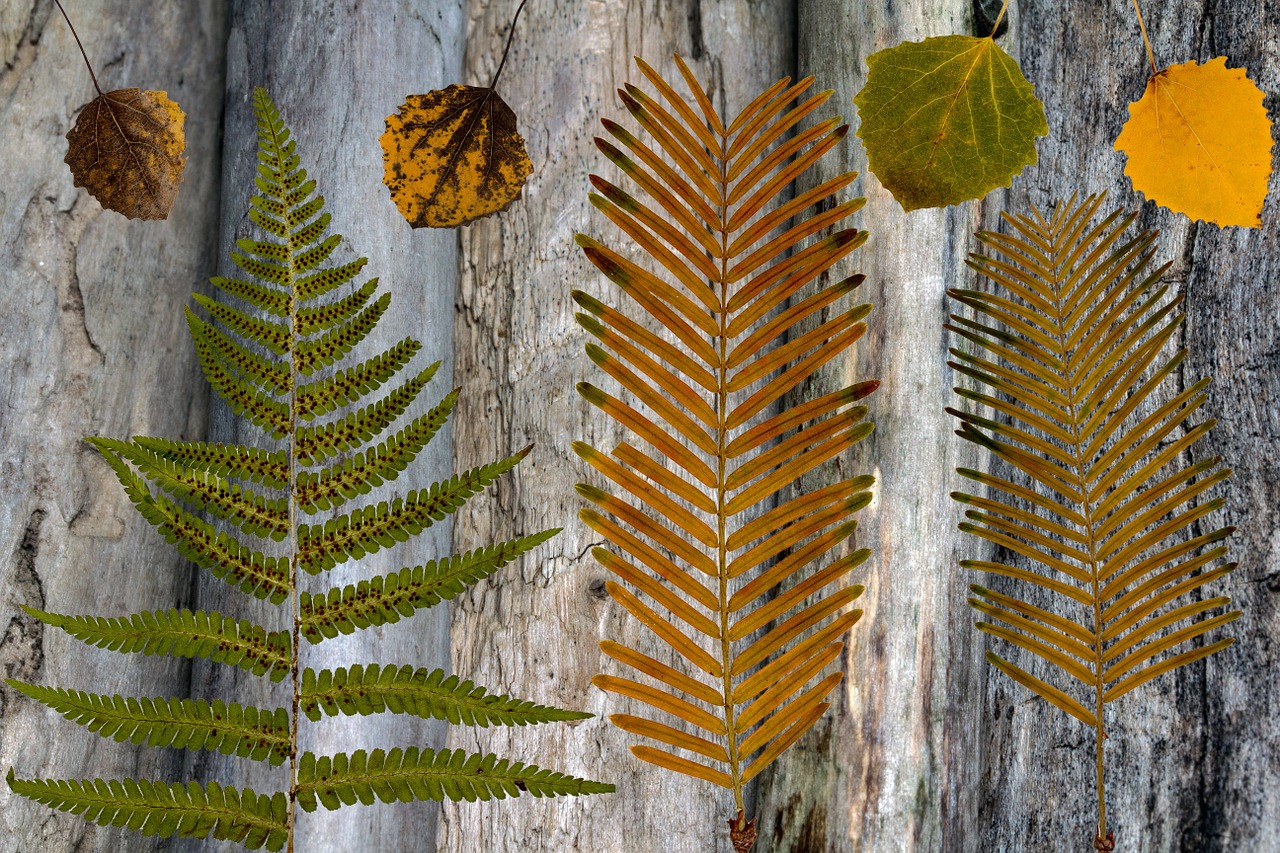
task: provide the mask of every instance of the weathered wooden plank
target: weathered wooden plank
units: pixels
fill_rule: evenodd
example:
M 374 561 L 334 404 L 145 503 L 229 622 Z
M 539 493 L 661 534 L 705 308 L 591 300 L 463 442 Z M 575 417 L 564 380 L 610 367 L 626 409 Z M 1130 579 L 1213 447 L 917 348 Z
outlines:
M 1149 72 L 1136 27 L 1125 12 L 1029 3 L 1014 8 L 1011 32 L 1000 41 L 1018 57 L 1048 108 L 1051 135 L 1039 143 L 1040 164 L 980 206 L 905 215 L 870 176 L 862 185 L 870 200 L 862 221 L 873 235 L 855 262 L 874 286 L 871 346 L 862 346 L 850 373 L 879 375 L 886 382 L 871 405 L 878 432 L 856 462 L 879 469 L 879 500 L 863 513 L 861 535 L 877 549 L 868 591 L 869 632 L 851 632 L 850 688 L 837 719 L 790 754 L 774 777 L 763 781 L 759 799 L 777 850 L 806 851 L 957 849 L 1033 850 L 1087 847 L 1094 817 L 1092 741 L 1085 730 L 986 667 L 964 598 L 970 578 L 955 567 L 957 556 L 981 557 L 982 543 L 953 531 L 962 513 L 945 498 L 966 453 L 940 410 L 954 400 L 945 354 L 943 289 L 973 280 L 960 263 L 978 223 L 991 228 L 999 206 L 1049 205 L 1072 194 L 1108 190 L 1110 206 L 1137 206 L 1111 144 Z M 1203 453 L 1221 453 L 1235 469 L 1224 520 L 1242 527 L 1233 548 L 1242 566 L 1227 587 L 1245 613 L 1231 628 L 1240 641 L 1224 655 L 1151 683 L 1111 711 L 1108 753 L 1109 809 L 1125 849 L 1274 849 L 1274 796 L 1276 709 L 1273 691 L 1250 691 L 1274 665 L 1276 557 L 1269 545 L 1275 521 L 1274 409 L 1265 390 L 1276 384 L 1272 315 L 1276 220 L 1269 206 L 1261 233 L 1196 224 L 1147 204 L 1140 224 L 1161 229 L 1160 258 L 1176 261 L 1168 276 L 1188 295 L 1186 383 L 1210 372 L 1219 377 L 1206 414 L 1222 420 Z M 903 40 L 972 29 L 967 4 L 922 7 L 832 2 L 801 7 L 799 68 L 843 85 L 846 103 L 865 80 L 865 55 Z M 1223 3 L 1213 21 L 1183 2 L 1149 13 L 1158 56 L 1166 63 L 1226 53 L 1266 89 L 1275 89 L 1276 62 L 1265 27 L 1227 27 L 1245 8 Z M 865 168 L 861 151 L 849 153 L 850 167 Z
M 1224 632 L 1237 638 L 1236 646 L 1206 661 L 1161 677 L 1129 695 L 1111 711 L 1107 765 L 1109 822 L 1114 822 L 1119 849 L 1268 851 L 1280 846 L 1277 800 L 1280 705 L 1274 685 L 1276 631 L 1280 626 L 1275 579 L 1280 559 L 1271 543 L 1277 523 L 1274 389 L 1280 379 L 1274 355 L 1278 225 L 1274 194 L 1256 231 L 1197 224 L 1147 202 L 1138 224 L 1161 231 L 1157 262 L 1174 261 L 1165 279 L 1186 297 L 1187 322 L 1181 344 L 1191 349 L 1177 381 L 1180 387 L 1210 374 L 1216 378 L 1199 419 L 1218 418 L 1218 425 L 1192 456 L 1221 455 L 1236 473 L 1221 490 L 1228 507 L 1205 522 L 1239 526 L 1230 546 L 1241 567 L 1217 588 L 1233 597 L 1243 616 Z M 1020 9 L 1024 67 L 1048 106 L 1051 132 L 1040 148 L 1041 164 L 1023 190 L 1038 205 L 1074 192 L 1109 191 L 1108 205 L 1135 208 L 1141 203 L 1122 174 L 1124 159 L 1111 145 L 1151 73 L 1131 7 L 1116 7 L 1105 13 L 1032 1 Z M 1034 850 L 1087 837 L 1093 822 L 1092 742 L 1071 722 L 1023 700 L 1025 695 L 989 677 L 984 718 L 1001 721 L 990 728 L 979 827 L 996 849 Z M 1263 22 L 1252 5 L 1233 0 L 1207 7 L 1197 3 L 1142 4 L 1159 66 L 1226 54 L 1232 67 L 1243 65 L 1265 93 L 1273 117 L 1280 72 L 1273 19 Z M 1009 757 L 1021 749 L 1027 770 L 1019 773 Z M 1023 204 L 1026 196 L 1014 193 L 1012 203 Z
M 248 235 L 251 224 L 245 215 L 255 172 L 257 139 L 251 104 L 252 87 L 265 86 L 294 134 L 303 165 L 317 182 L 332 218 L 331 230 L 346 239 L 333 258 L 337 263 L 368 256 L 367 274 L 379 277 L 392 294 L 392 308 L 357 352 L 368 356 L 409 335 L 425 344 L 414 363 L 416 370 L 441 359 L 441 371 L 405 417 L 423 413 L 450 389 L 452 305 L 456 274 L 456 237 L 448 232 L 414 232 L 400 216 L 382 182 L 382 155 L 378 142 L 386 116 L 394 112 L 407 94 L 442 87 L 457 78 L 461 55 L 460 7 L 452 2 L 405 2 L 356 5 L 334 2 L 274 4 L 233 3 L 228 37 L 222 216 L 217 266 L 219 274 L 231 274 L 229 251 L 235 239 Z M 433 802 L 299 812 L 298 851 L 413 850 L 434 833 L 436 806 Z M 315 668 L 374 662 L 448 667 L 448 610 L 441 608 L 400 623 L 303 648 L 303 665 Z M 319 754 L 410 745 L 441 746 L 446 724 L 387 714 L 302 723 L 301 747 Z M 441 523 L 408 542 L 316 577 L 303 576 L 304 588 L 314 591 L 425 562 L 448 552 L 449 524 Z M 366 500 L 384 500 L 450 476 L 450 435 L 445 429 L 397 482 L 376 489 Z M 195 776 L 278 790 L 287 785 L 287 770 L 251 766 L 251 762 L 201 754 L 191 764 Z M 265 691 L 256 678 L 206 665 L 195 669 L 193 694 L 260 698 Z M 287 625 L 285 614 L 269 606 L 250 608 L 242 595 L 203 575 L 197 590 L 198 604 L 242 613 L 260 611 L 267 624 Z M 262 436 L 234 418 L 218 400 L 211 410 L 212 440 L 261 442 Z M 273 694 L 287 704 L 287 690 Z
M 618 2 L 577 4 L 529 4 L 499 88 L 520 116 L 535 167 L 521 201 L 501 215 L 463 230 L 463 271 L 455 333 L 457 382 L 465 388 L 455 432 L 456 465 L 463 467 L 535 441 L 534 453 L 488 503 L 478 503 L 455 524 L 455 548 L 523 531 L 561 525 L 567 529 L 537 552 L 458 601 L 453 628 L 455 669 L 493 686 L 543 701 L 603 714 L 639 709 L 588 684 L 596 672 L 617 670 L 596 648 L 606 636 L 666 659 L 671 652 L 610 600 L 603 586 L 607 575 L 588 554 L 596 539 L 575 518 L 580 504 L 570 484 L 594 479 L 569 447 L 575 438 L 610 449 L 622 436 L 574 392 L 576 381 L 601 381 L 582 352 L 584 337 L 573 319 L 572 287 L 614 299 L 616 291 L 582 256 L 572 237 L 579 230 L 620 243 L 615 230 L 587 203 L 588 173 L 614 174 L 590 142 L 603 116 L 631 124 L 612 91 L 629 79 L 647 90 L 630 57 L 640 55 L 671 80 L 680 80 L 670 55 L 678 51 L 713 88 L 716 106 L 735 112 L 791 68 L 790 3 L 733 3 Z M 453 851 L 658 851 L 682 853 L 730 850 L 723 821 L 732 814 L 732 798 L 713 788 L 642 763 L 629 754 L 631 739 L 599 717 L 576 725 L 517 730 L 450 733 L 457 745 L 486 748 L 618 784 L 618 795 L 574 800 L 447 806 L 442 810 L 439 849 Z M 487 81 L 495 64 L 513 4 L 472 2 L 469 7 L 468 79 Z
M 0 10 L 0 122 L 0 156 L 5 178 L 0 190 L 0 413 L 0 669 L 4 676 L 46 684 L 143 696 L 185 694 L 189 667 L 184 660 L 139 658 L 91 648 L 26 616 L 19 604 L 65 613 L 115 615 L 188 603 L 190 578 L 186 563 L 135 513 L 108 466 L 81 439 L 86 435 L 125 437 L 136 434 L 194 437 L 203 434 L 207 401 L 181 310 L 210 267 L 216 246 L 225 5 L 111 1 L 69 8 L 104 90 L 134 86 L 165 90 L 186 110 L 187 166 L 175 207 L 164 222 L 127 221 L 75 187 L 62 160 L 77 108 L 96 96 L 70 30 L 51 2 L 8 2 Z M 14 767 L 18 777 L 175 777 L 182 761 L 176 752 L 104 741 L 5 686 L 0 686 L 0 767 Z M 153 849 L 132 832 L 94 826 L 18 796 L 0 784 L 0 851 L 108 851 Z

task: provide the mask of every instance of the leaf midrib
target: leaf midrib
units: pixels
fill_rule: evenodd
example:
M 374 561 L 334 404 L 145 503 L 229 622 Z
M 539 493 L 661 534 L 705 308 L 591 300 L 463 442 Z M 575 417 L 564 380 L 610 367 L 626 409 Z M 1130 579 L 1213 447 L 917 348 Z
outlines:
M 1103 743 L 1106 737 L 1104 722 L 1104 662 L 1103 637 L 1105 630 L 1103 619 L 1097 554 L 1099 546 L 1094 518 L 1094 502 L 1086 483 L 1086 465 L 1082 455 L 1084 449 L 1078 407 L 1077 369 L 1067 360 L 1066 345 L 1067 338 L 1061 288 L 1065 277 L 1061 268 L 1063 251 L 1059 241 L 1060 235 L 1056 232 L 1050 235 L 1054 243 L 1054 261 L 1053 272 L 1055 336 L 1058 344 L 1057 356 L 1066 369 L 1065 374 L 1069 422 L 1072 444 L 1071 457 L 1075 464 L 1073 473 L 1079 495 L 1087 543 L 1091 593 L 1094 615 L 1094 627 L 1090 645 L 1093 652 L 1092 671 L 1095 692 L 1096 774 L 1099 809 L 1099 839 L 1106 836 L 1106 817 L 1103 752 Z

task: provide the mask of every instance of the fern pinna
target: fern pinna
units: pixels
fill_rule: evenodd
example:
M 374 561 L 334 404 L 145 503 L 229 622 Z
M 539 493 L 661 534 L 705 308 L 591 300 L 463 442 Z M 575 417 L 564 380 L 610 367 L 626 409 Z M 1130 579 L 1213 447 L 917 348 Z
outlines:
M 494 694 L 452 675 L 408 666 L 357 665 L 317 671 L 300 666 L 300 645 L 398 621 L 452 597 L 559 532 L 550 530 L 322 592 L 302 592 L 300 571 L 312 575 L 405 540 L 449 514 L 520 461 L 528 450 L 387 502 L 349 506 L 374 486 L 397 479 L 449 417 L 458 391 L 377 444 L 434 375 L 438 364 L 420 370 L 374 401 L 371 394 L 403 372 L 422 345 L 410 338 L 354 366 L 330 370 L 371 331 L 390 303 L 372 279 L 338 299 L 320 300 L 356 279 L 366 261 L 322 267 L 342 238 L 325 234 L 330 220 L 271 99 L 259 88 L 253 97 L 259 137 L 257 189 L 248 215 L 266 234 L 267 240 L 240 239 L 233 260 L 249 277 L 212 279 L 221 291 L 261 310 L 252 314 L 195 296 L 214 323 L 188 309 L 188 323 L 205 375 L 230 406 L 279 441 L 275 449 L 137 438 L 131 441 L 90 439 L 114 470 L 140 513 L 193 562 L 248 594 L 287 607 L 289 629 L 273 630 L 216 613 L 164 610 L 113 618 L 28 612 L 84 641 L 113 651 L 201 656 L 291 684 L 290 705 L 268 709 L 218 701 L 111 697 L 8 680 L 10 685 L 103 736 L 157 746 L 203 749 L 289 766 L 287 789 L 269 795 L 219 786 L 139 780 L 20 780 L 10 768 L 7 782 L 15 792 L 103 825 L 124 825 L 148 835 L 228 838 L 252 848 L 294 849 L 295 811 L 375 802 L 590 794 L 614 788 L 491 755 L 427 749 L 358 750 L 324 757 L 298 751 L 300 714 L 312 720 L 343 714 L 402 713 L 473 725 L 521 725 L 590 717 Z M 345 509 L 324 522 L 302 523 L 300 517 Z M 217 529 L 194 510 L 223 519 L 231 533 Z
M 1233 528 L 1206 530 L 1201 521 L 1224 502 L 1201 497 L 1231 474 L 1216 456 L 1184 465 L 1181 458 L 1215 421 L 1189 422 L 1206 398 L 1207 378 L 1178 389 L 1167 387 L 1186 357 L 1185 349 L 1164 360 L 1160 356 L 1184 319 L 1160 278 L 1170 265 L 1150 270 L 1155 234 L 1128 231 L 1136 216 L 1115 212 L 1095 222 L 1102 196 L 1059 204 L 1048 221 L 1036 210 L 1029 216 L 1004 215 L 1012 234 L 982 232 L 977 237 L 993 254 L 972 254 L 968 264 L 998 286 L 998 292 L 951 289 L 951 296 L 974 311 L 973 319 L 953 314 L 948 329 L 974 345 L 974 353 L 952 348 L 953 368 L 990 390 L 955 392 L 996 415 L 947 409 L 962 422 L 957 434 L 989 450 L 1007 466 L 1010 478 L 963 468 L 959 473 L 987 487 L 989 497 L 952 493 L 968 509 L 961 529 L 996 544 L 1011 562 L 966 560 L 961 565 L 1003 578 L 998 591 L 974 584 L 970 604 L 986 618 L 977 628 L 1051 664 L 1064 676 L 1059 687 L 989 651 L 986 658 L 999 670 L 1095 731 L 1098 816 L 1095 850 L 1115 850 L 1114 834 L 1107 828 L 1104 777 L 1105 706 L 1159 675 L 1225 649 L 1233 639 L 1196 640 L 1239 616 L 1226 596 L 1207 596 L 1201 589 L 1233 570 L 1224 541 Z
M 597 138 L 598 149 L 650 198 L 649 204 L 595 175 L 592 203 L 656 262 L 650 270 L 586 235 L 577 238 L 586 255 L 629 298 L 623 311 L 577 291 L 578 321 L 598 342 L 586 344 L 587 354 L 637 405 L 586 382 L 580 393 L 644 443 L 623 442 L 607 455 L 579 441 L 575 450 L 626 496 L 581 484 L 577 491 L 594 506 L 581 512 L 583 521 L 618 549 L 594 548 L 594 557 L 628 586 L 609 581 L 610 596 L 685 660 L 681 669 L 613 641 L 600 644 L 605 654 L 653 681 L 599 674 L 593 683 L 664 713 L 657 719 L 616 713 L 615 726 L 666 746 L 633 745 L 637 758 L 732 790 L 737 813 L 729 822 L 735 847 L 750 849 L 755 830 L 743 813 L 743 788 L 818 720 L 842 673 L 820 674 L 842 653 L 842 637 L 862 613 L 845 609 L 863 590 L 840 582 L 870 554 L 863 548 L 831 560 L 856 529 L 851 515 L 870 501 L 871 476 L 856 476 L 780 500 L 777 495 L 872 432 L 861 401 L 879 385 L 871 380 L 792 405 L 789 394 L 863 335 L 870 305 L 839 306 L 863 277 L 827 281 L 829 269 L 863 243 L 867 235 L 850 227 L 810 240 L 863 206 L 862 198 L 835 204 L 833 196 L 854 181 L 855 172 L 839 175 L 787 199 L 794 180 L 843 139 L 848 129 L 837 117 L 791 133 L 831 92 L 800 98 L 813 82 L 784 79 L 763 92 L 732 121 L 723 122 L 683 61 L 675 61 L 695 98 L 690 105 L 644 61 L 638 67 L 668 106 L 628 83 L 618 94 L 653 146 L 608 119 L 602 123 L 615 142 Z

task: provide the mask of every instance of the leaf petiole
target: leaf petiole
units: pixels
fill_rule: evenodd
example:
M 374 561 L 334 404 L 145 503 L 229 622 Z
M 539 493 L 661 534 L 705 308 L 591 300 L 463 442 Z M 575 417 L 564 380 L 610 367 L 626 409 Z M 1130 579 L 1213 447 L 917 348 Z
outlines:
M 999 30 L 1000 24 L 1006 12 L 1010 2 L 1010 0 L 1005 0 L 1001 7 L 993 25 L 989 37 L 993 42 L 996 34 Z
M 99 96 L 104 95 L 100 87 L 93 69 L 87 57 L 87 55 L 73 25 L 59 0 L 55 0 L 55 2 L 71 30 L 74 37 L 86 64 L 92 81 Z
M 1133 5 L 1147 53 L 1153 76 L 1158 73 L 1151 44 L 1145 27 L 1145 23 L 1140 11 L 1137 0 L 1132 0 Z
M 504 67 L 510 47 L 512 43 L 518 19 L 527 1 L 528 0 L 521 0 L 512 21 L 508 37 L 500 63 L 494 75 L 488 88 L 494 90 Z

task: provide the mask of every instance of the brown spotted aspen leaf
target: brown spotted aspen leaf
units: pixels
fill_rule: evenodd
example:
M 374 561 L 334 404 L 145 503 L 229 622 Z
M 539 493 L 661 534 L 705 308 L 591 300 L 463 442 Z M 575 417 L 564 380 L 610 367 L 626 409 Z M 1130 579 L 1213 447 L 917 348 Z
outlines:
M 103 93 L 90 66 L 89 73 L 99 97 L 80 108 L 78 120 L 67 134 L 68 150 L 64 161 L 70 168 L 75 186 L 84 188 L 105 208 L 116 211 L 131 219 L 156 220 L 165 219 L 174 204 L 185 164 L 184 111 L 164 92 L 128 88 Z M 73 27 L 72 32 L 88 66 L 88 59 Z
M 1272 127 L 1263 105 L 1263 94 L 1241 68 L 1229 69 L 1223 56 L 1201 65 L 1193 61 L 1167 67 L 1150 77 L 1143 97 L 1129 107 L 1130 116 L 1114 145 L 1127 155 L 1126 172 L 1135 189 L 1162 206 L 1222 226 L 1259 227 L 1271 171 Z
M 386 130 L 380 138 L 384 161 L 384 181 L 395 204 L 412 227 L 455 227 L 502 210 L 518 197 L 533 167 L 517 128 L 516 115 L 495 91 L 524 1 L 516 11 L 501 62 L 488 88 L 456 84 L 424 94 L 409 95 L 398 112 L 386 118 Z

